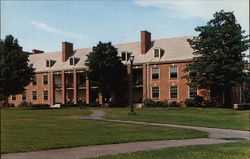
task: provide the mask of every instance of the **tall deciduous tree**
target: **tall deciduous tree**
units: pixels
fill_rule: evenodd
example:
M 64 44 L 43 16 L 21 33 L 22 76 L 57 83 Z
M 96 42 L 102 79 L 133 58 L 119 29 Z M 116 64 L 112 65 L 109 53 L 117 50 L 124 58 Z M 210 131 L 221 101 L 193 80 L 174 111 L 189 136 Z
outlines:
M 13 37 L 12 35 L 8 35 L 4 40 L 0 39 L 0 95 L 1 97 L 5 102 L 6 105 L 8 101 L 7 99 L 9 95 L 13 95 L 21 93 L 24 91 L 24 87 L 28 85 L 29 84 L 31 79 L 34 74 L 34 70 L 31 65 L 28 64 L 28 54 L 22 52 L 22 48 L 18 45 L 18 40 Z
M 227 12 L 223 11 L 217 12 L 213 15 L 214 18 L 209 21 L 206 26 L 198 26 L 194 31 L 200 32 L 198 36 L 188 39 L 189 44 L 194 50 L 193 54 L 196 55 L 191 63 L 187 65 L 186 71 L 194 71 L 197 73 L 195 77 L 193 76 L 187 76 L 190 85 L 197 86 L 201 88 L 210 89 L 216 88 L 216 91 L 223 100 L 223 106 L 231 106 L 231 91 L 233 86 L 239 85 L 246 81 L 247 76 L 243 71 L 244 67 L 244 63 L 242 59 L 244 55 L 243 52 L 249 48 L 249 36 L 244 35 L 245 31 L 242 31 L 240 26 L 237 22 L 232 12 Z
M 114 47 L 110 42 L 106 43 L 99 42 L 97 45 L 93 47 L 92 52 L 90 52 L 87 56 L 86 64 L 89 68 L 88 77 L 89 75 L 90 80 L 94 81 L 97 86 L 98 86 L 99 92 L 100 93 L 104 94 L 107 89 L 111 90 L 113 92 L 119 93 L 123 80 L 125 76 L 125 67 L 118 56 L 117 57 L 118 53 L 117 48 Z

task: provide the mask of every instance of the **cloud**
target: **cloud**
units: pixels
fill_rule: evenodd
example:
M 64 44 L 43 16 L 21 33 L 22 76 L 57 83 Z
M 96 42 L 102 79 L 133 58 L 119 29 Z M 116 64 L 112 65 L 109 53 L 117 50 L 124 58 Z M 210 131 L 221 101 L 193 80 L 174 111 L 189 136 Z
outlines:
M 62 30 L 51 27 L 44 23 L 33 21 L 31 21 L 31 24 L 42 30 L 52 33 L 59 35 L 60 35 L 73 38 L 78 39 L 83 39 L 85 38 L 81 35 L 69 32 L 63 31 Z
M 199 18 L 207 20 L 211 19 L 213 14 L 217 11 L 223 10 L 228 11 L 234 11 L 237 21 L 241 24 L 242 28 L 248 32 L 249 30 L 249 4 L 248 0 L 134 0 L 135 4 L 139 6 L 146 7 L 154 7 L 162 9 L 167 11 L 167 14 L 174 18 L 180 19 Z

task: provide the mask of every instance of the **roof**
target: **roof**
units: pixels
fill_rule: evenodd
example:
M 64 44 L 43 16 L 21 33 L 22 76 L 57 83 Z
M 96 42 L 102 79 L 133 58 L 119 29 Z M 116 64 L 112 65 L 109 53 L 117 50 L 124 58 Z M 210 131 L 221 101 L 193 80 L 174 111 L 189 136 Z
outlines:
M 145 63 L 160 62 L 174 61 L 183 60 L 190 60 L 194 57 L 192 48 L 188 45 L 187 39 L 194 37 L 192 36 L 182 36 L 184 37 L 166 38 L 167 39 L 152 40 L 151 47 L 144 56 L 141 53 L 141 47 L 140 42 L 134 42 L 119 44 L 114 45 L 114 47 L 118 48 L 118 56 L 121 56 L 121 52 L 127 51 L 132 53 L 134 57 L 134 63 L 137 64 Z M 80 49 L 74 50 L 74 53 L 70 56 L 80 58 L 80 61 L 75 65 L 70 65 L 68 60 L 62 63 L 62 55 L 61 51 L 56 52 L 52 52 L 37 54 L 33 54 L 29 55 L 29 63 L 33 64 L 33 67 L 36 69 L 35 72 L 39 72 L 58 71 L 64 70 L 81 69 L 86 68 L 85 64 L 85 60 L 87 59 L 86 55 L 93 50 L 91 48 L 84 48 Z M 159 58 L 154 58 L 154 48 L 160 48 L 164 50 L 164 54 Z M 51 67 L 46 67 L 46 60 L 54 60 L 57 62 Z M 128 63 L 130 61 L 126 61 L 124 64 Z

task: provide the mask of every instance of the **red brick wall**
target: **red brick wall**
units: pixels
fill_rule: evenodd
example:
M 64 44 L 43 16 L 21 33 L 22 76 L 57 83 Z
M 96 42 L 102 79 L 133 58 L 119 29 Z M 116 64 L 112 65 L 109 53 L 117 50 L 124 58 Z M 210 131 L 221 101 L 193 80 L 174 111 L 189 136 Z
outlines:
M 186 65 L 186 63 L 173 63 L 169 64 L 159 64 L 151 65 L 147 68 L 149 68 L 148 72 L 149 71 L 149 89 L 148 97 L 151 98 L 152 88 L 152 87 L 156 86 L 160 87 L 160 97 L 159 99 L 155 99 L 153 100 L 160 101 L 168 100 L 169 102 L 176 101 L 180 102 L 185 100 L 185 99 L 189 97 L 189 90 L 187 84 L 186 86 L 187 80 L 182 77 L 186 75 L 187 74 L 182 71 L 185 69 Z M 173 85 L 178 86 L 178 98 L 174 99 L 170 99 L 170 86 L 172 86 Z M 178 77 L 174 79 L 171 79 L 169 74 L 170 72 L 170 66 L 171 66 L 174 65 L 178 67 Z M 158 79 L 152 79 L 151 76 L 151 68 L 154 68 L 152 67 L 156 67 L 160 68 L 160 78 Z
M 34 104 L 42 104 L 40 103 L 46 104 L 50 104 L 50 98 L 47 99 L 49 100 L 44 100 L 44 95 L 43 97 L 44 91 L 44 90 L 48 90 L 49 91 L 48 94 L 50 97 L 49 81 L 50 83 L 49 77 L 50 79 L 50 74 L 48 73 L 37 73 L 36 76 L 36 83 L 38 84 L 34 85 L 31 82 L 28 86 L 24 87 L 26 88 L 26 102 L 32 102 Z M 20 94 L 18 95 L 16 95 L 16 100 L 13 101 L 10 95 L 9 99 L 9 103 L 11 104 L 14 104 L 16 106 L 22 102 L 22 95 Z M 48 75 L 48 85 L 44 85 L 43 82 L 43 75 Z M 37 91 L 37 100 L 32 100 L 32 91 Z

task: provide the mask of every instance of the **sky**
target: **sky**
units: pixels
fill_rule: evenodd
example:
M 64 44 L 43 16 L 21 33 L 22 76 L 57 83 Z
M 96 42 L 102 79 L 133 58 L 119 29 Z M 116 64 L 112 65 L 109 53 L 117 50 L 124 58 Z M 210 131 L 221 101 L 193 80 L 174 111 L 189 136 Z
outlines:
M 214 13 L 221 10 L 229 11 L 233 11 L 237 21 L 247 33 L 245 34 L 249 34 L 249 0 L 83 0 L 43 1 L 34 1 L 20 0 L 16 1 L 6 0 L 1 0 L 1 39 L 10 34 L 17 38 L 24 51 L 32 52 L 32 49 L 38 49 L 46 52 L 61 51 L 61 42 L 66 41 L 73 43 L 75 49 L 79 48 L 94 47 L 99 41 L 106 42 L 112 42 L 112 44 L 140 41 L 140 31 L 145 30 L 150 31 L 153 39 L 157 39 L 191 35 L 197 35 L 198 33 L 194 31 L 195 27 L 205 25 L 212 18 Z

